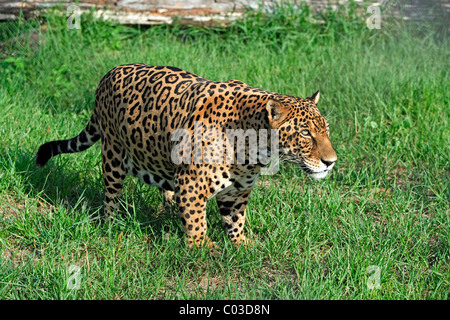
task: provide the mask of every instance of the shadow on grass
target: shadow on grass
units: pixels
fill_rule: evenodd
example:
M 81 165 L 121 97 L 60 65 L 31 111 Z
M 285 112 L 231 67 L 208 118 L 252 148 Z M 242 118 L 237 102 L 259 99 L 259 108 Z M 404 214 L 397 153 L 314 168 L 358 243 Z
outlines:
M 34 162 L 35 153 L 25 149 L 8 149 L 0 148 L 0 167 L 10 181 L 6 187 L 14 193 L 20 192 L 32 198 L 39 198 L 53 206 L 62 206 L 69 212 L 76 212 L 81 198 L 93 223 L 99 220 L 99 215 L 103 214 L 104 189 L 101 169 L 98 163 L 86 163 L 86 169 L 77 171 L 65 169 L 65 164 L 71 160 L 62 158 L 51 160 L 44 168 L 37 167 Z M 128 178 L 125 182 L 123 195 L 121 199 L 122 207 L 117 218 L 125 222 L 130 219 L 136 220 L 143 229 L 151 228 L 153 234 L 161 235 L 165 233 L 171 224 L 179 224 L 175 209 L 163 205 L 163 199 L 157 188 L 148 186 L 135 179 Z M 179 232 L 182 233 L 181 226 Z

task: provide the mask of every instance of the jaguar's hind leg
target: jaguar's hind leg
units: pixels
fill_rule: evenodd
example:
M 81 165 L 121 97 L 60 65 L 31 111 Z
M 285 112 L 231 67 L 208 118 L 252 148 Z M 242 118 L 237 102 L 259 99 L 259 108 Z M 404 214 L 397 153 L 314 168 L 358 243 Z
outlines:
M 124 181 L 127 173 L 124 164 L 125 151 L 117 141 L 111 142 L 102 139 L 102 168 L 105 187 L 105 200 L 104 215 L 106 219 L 109 219 L 118 208 L 119 197 L 121 196 Z

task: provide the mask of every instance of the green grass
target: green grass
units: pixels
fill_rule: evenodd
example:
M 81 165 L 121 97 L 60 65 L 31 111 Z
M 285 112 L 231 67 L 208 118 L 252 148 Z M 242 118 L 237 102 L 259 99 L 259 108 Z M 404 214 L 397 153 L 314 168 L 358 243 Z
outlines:
M 0 260 L 0 299 L 449 299 L 450 276 L 449 219 L 449 45 L 447 37 L 429 27 L 418 30 L 409 25 L 383 24 L 381 30 L 371 30 L 351 12 L 326 13 L 314 19 L 305 6 L 302 12 L 280 6 L 274 14 L 250 14 L 227 29 L 172 26 L 133 28 L 95 20 L 83 15 L 81 30 L 68 30 L 65 19 L 50 14 L 40 25 L 37 21 L 0 24 Z M 214 255 L 205 249 L 190 249 L 185 246 L 181 225 L 174 213 L 159 211 L 162 201 L 157 189 L 146 186 L 135 179 L 128 178 L 123 196 L 129 210 L 109 224 L 97 225 L 97 214 L 101 209 L 103 197 L 99 144 L 82 153 L 54 157 L 44 169 L 37 169 L 33 162 L 38 145 L 46 141 L 75 136 L 86 125 L 93 108 L 95 89 L 102 76 L 114 66 L 134 62 L 176 66 L 217 81 L 236 79 L 266 90 L 305 97 L 321 89 L 320 109 L 330 122 L 331 138 L 339 158 L 331 177 L 320 181 L 311 180 L 295 166 L 284 164 L 276 176 L 261 178 L 253 191 L 248 210 L 247 235 L 256 242 L 253 248 L 233 248 L 223 231 L 215 200 L 208 207 L 209 235 L 220 247 Z M 375 274 L 367 271 L 369 266 L 376 266 L 380 272 L 380 287 L 372 290 L 367 285 Z M 67 284 L 78 273 L 70 273 L 69 266 L 79 266 L 80 287 L 72 290 Z

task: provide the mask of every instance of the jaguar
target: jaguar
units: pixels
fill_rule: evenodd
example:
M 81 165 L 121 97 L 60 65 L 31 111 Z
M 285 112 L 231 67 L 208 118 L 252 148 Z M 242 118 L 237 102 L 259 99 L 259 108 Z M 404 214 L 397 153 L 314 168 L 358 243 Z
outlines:
M 248 240 L 243 231 L 246 218 L 246 210 L 252 189 L 266 162 L 261 161 L 264 151 L 251 161 L 249 157 L 255 146 L 251 145 L 248 135 L 243 146 L 207 133 L 214 129 L 224 138 L 229 130 L 268 132 L 268 137 L 277 137 L 278 159 L 296 164 L 310 176 L 317 179 L 326 177 L 334 167 L 337 157 L 329 137 L 329 125 L 317 108 L 320 95 L 319 91 L 306 98 L 280 94 L 255 88 L 237 80 L 222 82 L 212 81 L 175 67 L 140 64 L 129 64 L 115 67 L 102 78 L 95 93 L 95 108 L 87 126 L 74 138 L 47 142 L 39 147 L 35 160 L 37 166 L 42 167 L 53 157 L 65 153 L 81 152 L 101 140 L 102 171 L 105 188 L 104 218 L 108 219 L 117 211 L 124 181 L 127 175 L 138 177 L 145 183 L 159 187 L 168 200 L 176 206 L 186 238 L 188 246 L 213 245 L 207 234 L 206 205 L 208 200 L 215 197 L 227 235 L 234 245 L 247 244 Z M 194 149 L 202 151 L 208 148 L 225 148 L 231 145 L 235 148 L 219 154 L 218 161 L 198 158 Z M 272 144 L 266 143 L 265 156 L 270 155 L 273 148 Z M 181 130 L 186 133 L 181 140 L 173 135 Z M 238 153 L 243 149 L 244 159 L 238 159 Z M 204 134 L 200 140 L 196 138 L 200 131 Z M 195 152 L 189 153 L 189 146 Z

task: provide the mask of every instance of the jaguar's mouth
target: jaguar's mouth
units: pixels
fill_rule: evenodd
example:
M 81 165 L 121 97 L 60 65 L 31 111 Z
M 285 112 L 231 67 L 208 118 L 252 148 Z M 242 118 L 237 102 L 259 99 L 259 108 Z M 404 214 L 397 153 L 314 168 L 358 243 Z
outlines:
M 311 177 L 315 179 L 321 179 L 326 177 L 331 170 L 326 170 L 328 169 L 324 170 L 320 172 L 312 172 L 308 174 Z
M 312 168 L 305 164 L 306 163 L 301 163 L 300 165 L 301 169 L 305 171 L 308 175 L 309 176 L 315 179 L 321 179 L 326 177 L 331 171 L 334 166 L 334 164 L 330 166 L 323 168 Z
M 312 166 L 313 165 L 307 163 L 303 157 L 299 156 L 296 156 L 284 154 L 281 157 L 282 160 L 288 162 L 294 163 L 300 166 L 300 168 L 304 171 L 311 177 L 315 179 L 321 179 L 326 177 L 332 169 L 334 167 L 334 163 L 329 166 L 322 164 L 318 167 Z

